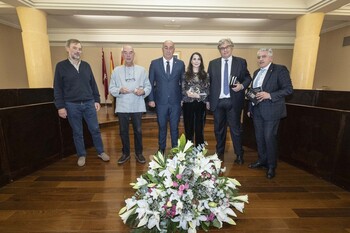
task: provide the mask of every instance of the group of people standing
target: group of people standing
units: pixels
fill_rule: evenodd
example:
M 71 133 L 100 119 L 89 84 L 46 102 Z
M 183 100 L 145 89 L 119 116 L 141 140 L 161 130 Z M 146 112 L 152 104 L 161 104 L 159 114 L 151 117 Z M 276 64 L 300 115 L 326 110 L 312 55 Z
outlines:
M 140 163 L 145 163 L 147 159 L 143 155 L 142 132 L 142 113 L 146 111 L 146 103 L 156 110 L 158 127 L 158 150 L 164 154 L 166 149 L 167 127 L 169 121 L 172 148 L 176 147 L 178 142 L 180 117 L 182 112 L 186 139 L 192 141 L 196 146 L 204 144 L 204 128 L 206 116 L 206 109 L 212 111 L 214 118 L 214 130 L 216 141 L 216 153 L 220 159 L 224 161 L 224 155 L 227 129 L 229 125 L 231 138 L 236 156 L 234 163 L 241 165 L 244 163 L 244 151 L 242 145 L 242 138 L 241 117 L 246 91 L 251 85 L 252 79 L 248 70 L 246 60 L 232 55 L 234 45 L 229 38 L 220 40 L 217 47 L 222 56 L 209 62 L 208 72 L 205 71 L 202 54 L 196 52 L 192 54 L 186 71 L 184 62 L 174 56 L 175 44 L 169 40 L 165 41 L 162 46 L 163 56 L 152 61 L 148 72 L 141 66 L 134 64 L 135 51 L 131 45 L 124 45 L 122 53 L 125 63 L 115 68 L 112 73 L 109 88 L 110 94 L 116 98 L 116 107 L 115 111 L 118 115 L 120 133 L 123 149 L 117 164 L 122 164 L 130 159 L 129 120 L 131 120 L 134 133 L 135 151 L 135 158 Z M 77 39 L 67 41 L 66 48 L 68 55 L 68 59 L 57 64 L 54 82 L 55 103 L 60 117 L 67 118 L 72 127 L 74 142 L 77 149 L 78 161 L 78 166 L 84 166 L 86 154 L 83 144 L 82 127 L 79 123 L 84 118 L 93 137 L 93 142 L 99 157 L 105 161 L 109 161 L 109 156 L 104 152 L 98 124 L 96 112 L 99 108 L 100 99 L 95 81 L 89 65 L 80 59 L 81 49 L 81 44 Z M 280 119 L 286 116 L 285 96 L 291 94 L 293 89 L 288 70 L 285 66 L 272 63 L 273 54 L 271 49 L 260 49 L 257 54 L 258 64 L 261 69 L 254 72 L 252 87 L 260 86 L 261 90 L 256 96 L 257 102 L 249 104 L 248 116 L 252 118 L 254 123 L 258 152 L 258 160 L 248 166 L 251 168 L 267 168 L 266 178 L 274 178 L 277 164 L 277 132 Z

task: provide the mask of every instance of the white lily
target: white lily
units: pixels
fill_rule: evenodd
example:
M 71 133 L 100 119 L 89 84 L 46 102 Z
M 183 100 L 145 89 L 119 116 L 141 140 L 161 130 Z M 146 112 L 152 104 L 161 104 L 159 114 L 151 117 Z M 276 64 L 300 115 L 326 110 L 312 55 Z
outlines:
M 149 205 L 147 201 L 145 200 L 138 200 L 137 203 L 138 207 L 137 207 L 135 212 L 138 213 L 138 218 L 140 219 L 144 217 L 149 210 Z
M 182 212 L 183 206 L 183 202 L 182 201 L 178 201 L 176 204 L 176 214 L 181 214 Z
M 228 178 L 229 180 L 237 186 L 241 186 L 240 182 L 233 178 Z
M 182 174 L 183 172 L 186 168 L 187 167 L 181 164 L 179 166 L 179 174 Z
M 163 154 L 159 151 L 158 151 L 156 156 L 153 157 L 153 159 L 157 162 L 161 164 L 164 163 L 164 159 L 165 161 Z
M 190 148 L 192 147 L 193 143 L 189 140 L 188 140 L 184 148 L 183 152 L 185 152 Z
M 197 159 L 200 159 L 204 157 L 204 153 L 203 155 L 202 151 L 198 152 L 196 155 Z
M 244 202 L 230 202 L 230 203 L 234 208 L 235 206 L 235 210 L 236 209 L 242 213 L 243 213 L 244 206 Z
M 237 189 L 236 188 L 235 182 L 234 184 L 229 178 L 226 183 L 226 187 L 227 186 L 233 189 Z
M 157 161 L 152 160 L 149 164 L 149 168 L 153 170 L 157 169 L 162 168 L 159 163 L 155 162 Z
M 178 165 L 178 160 L 176 156 L 174 157 L 172 158 L 174 159 L 168 159 L 167 162 L 167 167 L 166 171 L 167 169 L 170 173 L 174 173 L 174 172 L 176 169 Z
M 163 183 L 165 188 L 169 188 L 173 186 L 173 181 L 169 175 L 169 177 L 167 176 L 164 181 Z
M 179 161 L 183 161 L 187 158 L 184 157 L 186 157 L 186 153 L 182 152 L 178 152 L 177 155 Z
M 233 219 L 228 216 L 230 215 L 236 217 L 236 215 L 233 211 L 232 209 L 224 207 L 219 207 L 214 209 L 216 210 L 212 211 L 214 212 L 218 220 L 222 225 L 222 222 L 226 222 L 232 225 L 236 225 L 236 224 L 233 220 Z
M 130 215 L 135 213 L 136 209 L 136 205 L 135 207 L 127 211 L 126 212 L 125 210 L 127 209 L 125 207 L 121 209 L 120 213 L 119 211 L 119 216 L 120 216 L 124 224 L 125 224 Z M 120 214 L 123 209 L 124 210 L 125 212 L 121 213 L 123 214 Z
M 218 170 L 221 168 L 222 161 L 220 160 L 214 160 L 215 169 Z
M 196 224 L 194 224 L 194 223 L 190 221 L 189 224 L 190 227 L 188 229 L 188 233 L 196 233 L 197 232 L 196 229 Z
M 149 219 L 147 227 L 149 228 L 147 229 L 152 229 L 155 225 L 159 231 L 161 230 L 159 225 L 160 221 L 160 217 L 159 212 L 153 212 Z
M 236 200 L 241 201 L 246 203 L 250 203 L 248 201 L 248 195 L 240 195 L 242 196 L 237 196 L 232 199 L 234 200 Z
M 137 204 L 137 203 L 136 199 L 130 198 L 129 198 L 125 200 L 127 210 L 128 209 L 129 210 L 130 209 Z
M 135 186 L 140 187 L 146 185 L 148 184 L 146 183 L 148 183 L 146 179 L 144 179 L 141 175 L 138 179 L 137 177 L 137 181 Z

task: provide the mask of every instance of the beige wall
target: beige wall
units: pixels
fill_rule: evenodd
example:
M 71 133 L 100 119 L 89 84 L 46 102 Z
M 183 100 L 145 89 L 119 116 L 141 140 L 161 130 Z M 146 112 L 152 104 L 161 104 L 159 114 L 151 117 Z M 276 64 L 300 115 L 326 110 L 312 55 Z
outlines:
M 83 45 L 83 52 L 82 59 L 89 62 L 93 70 L 100 92 L 102 102 L 104 103 L 102 79 L 102 47 L 86 46 Z M 220 55 L 214 44 L 211 48 L 193 48 L 176 46 L 176 52 L 185 63 L 186 67 L 187 67 L 191 54 L 196 51 L 202 54 L 206 70 L 208 66 L 209 61 L 220 56 Z M 161 44 L 157 45 L 145 47 L 133 46 L 136 54 L 135 59 L 135 63 L 144 67 L 148 70 L 151 60 L 162 56 Z M 257 48 L 234 48 L 234 55 L 247 59 L 248 68 L 251 73 L 257 69 L 256 56 Z M 292 49 L 274 49 L 274 62 L 286 65 L 290 70 L 292 58 Z M 110 78 L 109 68 L 110 62 L 110 52 L 112 52 L 114 64 L 116 66 L 120 65 L 121 51 L 121 47 L 113 47 L 115 48 L 107 47 L 103 48 L 105 52 L 106 68 L 107 68 L 108 78 Z M 66 55 L 63 43 L 61 46 L 52 46 L 51 49 L 53 68 L 61 60 L 66 59 Z M 106 101 L 111 103 L 111 98 Z
M 0 89 L 17 88 L 28 88 L 28 84 L 24 54 L 22 42 L 21 31 L 17 29 L 7 26 L 0 24 Z
M 350 46 L 343 47 L 343 38 L 350 35 L 350 26 L 349 26 L 330 32 L 321 35 L 320 46 L 316 65 L 315 78 L 313 86 L 313 89 L 322 89 L 337 90 L 350 91 Z
M 350 26 L 327 33 L 321 35 L 321 41 L 316 68 L 314 84 L 314 89 L 325 86 L 329 89 L 350 91 L 350 79 L 348 78 L 350 71 L 349 60 L 350 62 L 350 46 L 342 47 L 343 37 L 350 36 Z M 20 30 L 0 24 L 0 88 L 28 88 L 28 84 L 25 65 L 23 48 Z M 101 58 L 101 53 L 102 45 L 83 45 L 83 59 L 90 63 L 94 73 L 100 92 L 103 97 Z M 175 51 L 179 53 L 180 57 L 187 65 L 191 54 L 196 51 L 200 52 L 204 59 L 206 69 L 210 60 L 220 56 L 215 44 L 211 46 L 199 46 L 177 45 Z M 148 70 L 150 61 L 162 55 L 161 44 L 153 45 L 134 45 L 136 55 L 135 62 Z M 257 68 L 256 61 L 256 52 L 258 48 L 239 48 L 234 48 L 234 55 L 242 57 L 246 59 L 248 64 L 248 68 L 251 73 Z M 293 53 L 292 49 L 274 49 L 274 62 L 286 65 L 290 71 Z M 120 57 L 121 45 L 110 46 L 108 47 L 104 47 L 108 76 L 110 77 L 109 71 L 110 53 L 112 51 L 115 66 L 120 64 Z M 51 46 L 52 65 L 54 70 L 58 61 L 66 59 L 66 54 L 63 43 L 60 45 Z

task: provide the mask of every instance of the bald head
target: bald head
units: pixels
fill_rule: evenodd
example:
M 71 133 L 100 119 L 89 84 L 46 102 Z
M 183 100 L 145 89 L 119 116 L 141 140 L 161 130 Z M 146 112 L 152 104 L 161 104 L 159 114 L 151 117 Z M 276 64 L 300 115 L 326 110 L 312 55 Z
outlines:
M 133 66 L 134 64 L 134 57 L 135 53 L 133 47 L 130 45 L 123 45 L 122 55 L 124 59 L 125 65 L 126 66 Z
M 163 53 L 163 57 L 167 60 L 171 60 L 175 51 L 175 47 L 174 42 L 170 40 L 165 40 L 167 41 L 164 41 L 162 48 Z

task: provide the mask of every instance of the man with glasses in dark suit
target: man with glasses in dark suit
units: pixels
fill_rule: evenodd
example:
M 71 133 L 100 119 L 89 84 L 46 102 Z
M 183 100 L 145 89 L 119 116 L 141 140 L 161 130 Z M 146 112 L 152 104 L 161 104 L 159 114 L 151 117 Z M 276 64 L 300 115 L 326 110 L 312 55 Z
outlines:
M 236 156 L 235 163 L 240 165 L 244 163 L 243 155 L 244 153 L 241 140 L 241 115 L 243 107 L 245 91 L 251 82 L 251 78 L 247 66 L 246 60 L 232 55 L 234 45 L 230 38 L 220 39 L 218 45 L 218 49 L 222 57 L 213 60 L 209 62 L 208 72 L 210 79 L 210 93 L 209 97 L 210 109 L 213 113 L 214 117 L 214 131 L 216 139 L 216 153 L 221 160 L 224 160 L 224 156 L 227 128 L 227 124 L 230 128 L 230 133 Z

